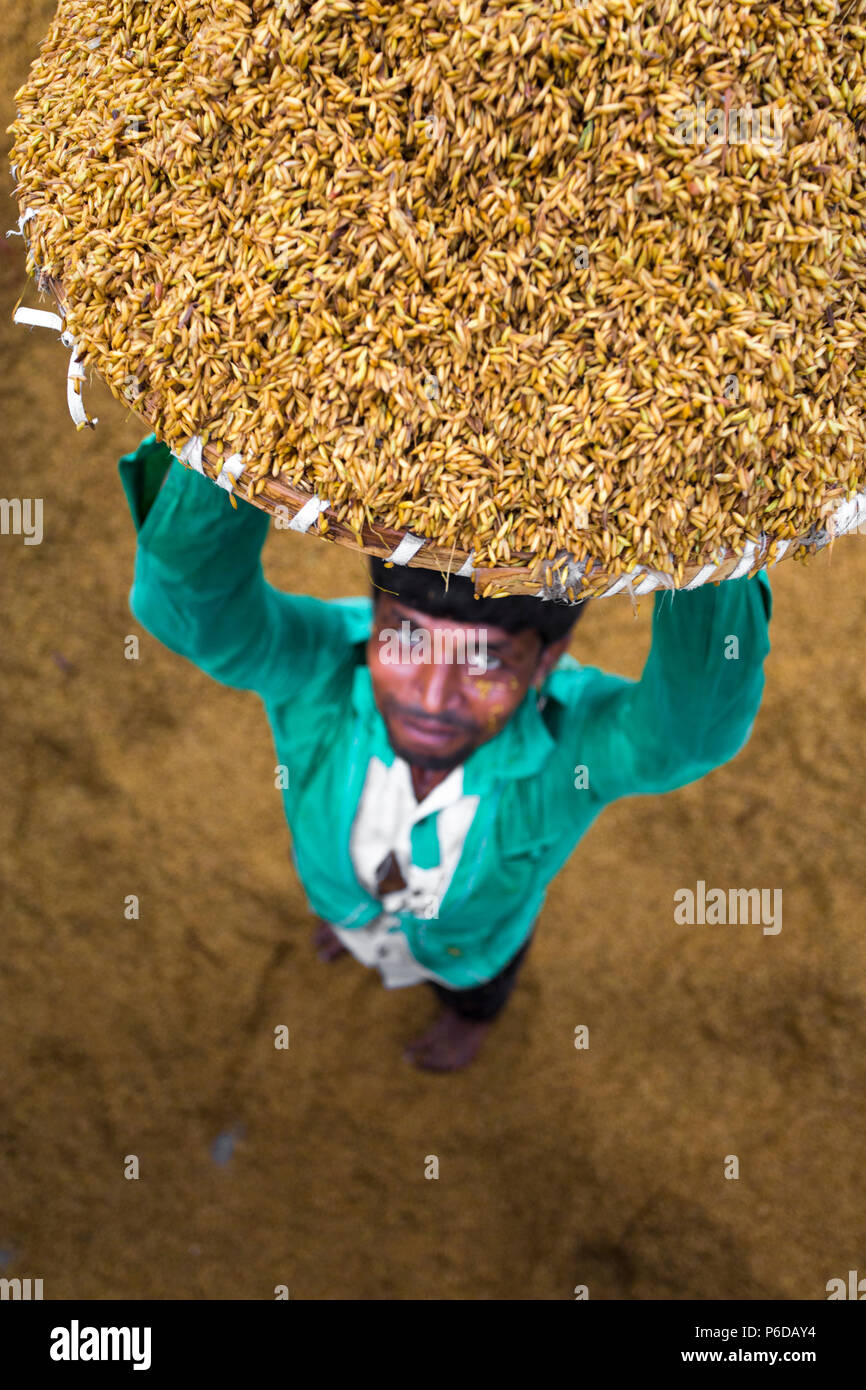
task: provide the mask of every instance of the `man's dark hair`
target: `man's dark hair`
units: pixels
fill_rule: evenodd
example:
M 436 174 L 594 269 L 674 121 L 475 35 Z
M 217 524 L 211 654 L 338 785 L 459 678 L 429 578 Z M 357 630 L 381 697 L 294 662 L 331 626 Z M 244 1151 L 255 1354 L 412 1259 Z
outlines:
M 398 602 L 434 617 L 449 618 L 456 622 L 495 625 L 511 633 L 527 629 L 535 630 L 545 646 L 568 635 L 584 610 L 587 600 L 570 604 L 528 596 L 516 596 L 476 599 L 472 580 L 451 574 L 447 581 L 439 572 L 425 568 L 393 565 L 387 569 L 384 560 L 370 557 L 370 573 L 374 599 L 383 591 L 394 596 Z

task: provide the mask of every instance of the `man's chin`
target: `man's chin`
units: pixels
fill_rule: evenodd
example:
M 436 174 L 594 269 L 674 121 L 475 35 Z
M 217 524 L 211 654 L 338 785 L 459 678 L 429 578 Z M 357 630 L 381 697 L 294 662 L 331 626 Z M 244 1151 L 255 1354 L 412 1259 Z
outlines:
M 467 743 L 459 747 L 453 752 L 446 754 L 434 754 L 427 750 L 417 750 L 408 745 L 402 743 L 388 730 L 389 743 L 395 754 L 404 761 L 413 766 L 428 771 L 442 771 L 452 769 L 465 761 L 473 750 L 474 744 Z

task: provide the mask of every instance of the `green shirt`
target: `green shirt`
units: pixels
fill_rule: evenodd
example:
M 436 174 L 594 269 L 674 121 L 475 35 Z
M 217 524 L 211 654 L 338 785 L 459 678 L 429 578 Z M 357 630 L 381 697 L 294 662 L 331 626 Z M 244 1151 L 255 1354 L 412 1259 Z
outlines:
M 481 797 L 462 855 L 434 919 L 399 916 L 415 959 L 456 988 L 468 988 L 494 977 L 527 939 L 542 906 L 548 885 L 605 805 L 624 796 L 666 792 L 697 780 L 736 755 L 749 738 L 762 695 L 771 605 L 769 578 L 764 570 L 755 576 L 654 596 L 651 649 L 639 682 L 613 675 L 563 656 L 544 684 L 542 710 L 532 689 L 502 731 L 471 754 L 464 764 L 464 793 Z M 153 636 L 225 685 L 257 692 L 272 727 L 278 761 L 290 770 L 283 796 L 297 871 L 313 912 L 342 929 L 361 927 L 380 915 L 382 903 L 357 881 L 350 856 L 350 834 L 371 755 L 390 765 L 395 757 L 373 697 L 364 648 L 373 620 L 369 597 L 327 601 L 280 592 L 264 579 L 260 553 L 271 522 L 268 514 L 238 498 L 236 511 L 224 489 L 182 465 L 151 434 L 118 465 L 139 535 L 131 603 L 135 617 Z M 412 828 L 412 861 L 422 868 L 439 863 L 435 812 Z

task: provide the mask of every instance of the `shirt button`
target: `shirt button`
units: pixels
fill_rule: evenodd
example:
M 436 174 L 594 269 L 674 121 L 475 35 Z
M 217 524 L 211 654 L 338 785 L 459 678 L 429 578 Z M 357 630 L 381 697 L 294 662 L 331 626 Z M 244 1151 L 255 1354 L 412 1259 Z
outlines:
M 451 946 L 447 948 L 448 954 L 458 957 L 462 955 L 462 951 L 455 947 Z

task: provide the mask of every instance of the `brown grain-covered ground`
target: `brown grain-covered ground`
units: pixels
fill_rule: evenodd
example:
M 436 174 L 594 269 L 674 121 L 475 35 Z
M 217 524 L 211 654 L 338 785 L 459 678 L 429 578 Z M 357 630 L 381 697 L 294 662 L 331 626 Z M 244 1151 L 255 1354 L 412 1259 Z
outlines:
M 0 1273 L 43 1278 L 45 1298 L 270 1298 L 279 1283 L 296 1299 L 569 1299 L 580 1282 L 598 1299 L 824 1298 L 827 1279 L 866 1266 L 864 1098 L 866 1052 L 862 764 L 866 672 L 862 660 L 866 542 L 845 538 L 806 567 L 786 562 L 772 572 L 775 606 L 766 698 L 750 744 L 734 763 L 668 798 L 621 803 L 604 814 L 553 888 L 522 983 L 475 1066 L 460 1076 L 424 1076 L 400 1061 L 400 1044 L 433 1013 L 426 990 L 388 991 L 352 960 L 324 967 L 311 952 L 305 901 L 289 866 L 268 728 L 256 697 L 222 689 L 142 634 L 140 661 L 123 659 L 135 538 L 114 464 L 145 432 L 94 382 L 85 397 L 98 429 L 76 434 L 65 409 L 66 352 L 51 332 L 11 326 L 11 309 L 24 287 L 22 241 L 0 238 L 3 458 L 0 497 L 43 497 L 45 538 L 39 547 L 2 534 L 2 723 L 0 1033 Z M 710 885 L 782 887 L 784 928 L 674 926 L 673 892 L 702 878 Z M 266 558 L 273 581 L 324 597 L 360 590 L 362 563 L 317 539 L 274 534 Z M 651 598 L 634 621 L 627 599 L 598 600 L 579 627 L 578 658 L 637 676 L 648 645 Z M 35 0 L 25 18 L 5 17 L 0 63 L 2 125 L 53 5 Z M 236 1138 L 229 1162 L 216 1163 L 210 1146 L 229 1130 Z M 5 166 L 1 232 L 15 224 Z M 273 1027 L 290 1027 L 290 1051 L 274 1051 Z M 140 895 L 140 921 L 124 920 L 125 895 Z M 573 1049 L 574 1026 L 590 1026 L 590 1050 Z M 724 1180 L 726 1154 L 739 1155 L 740 1180 Z M 139 1155 L 140 1180 L 123 1179 L 127 1154 Z M 439 1181 L 424 1180 L 425 1156 L 440 1158 Z

